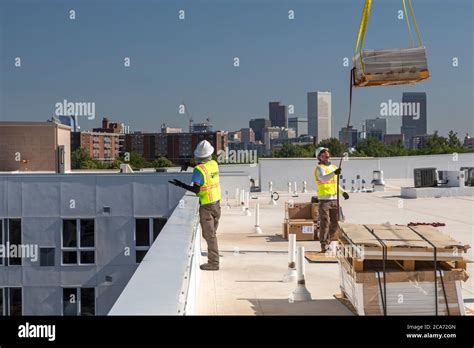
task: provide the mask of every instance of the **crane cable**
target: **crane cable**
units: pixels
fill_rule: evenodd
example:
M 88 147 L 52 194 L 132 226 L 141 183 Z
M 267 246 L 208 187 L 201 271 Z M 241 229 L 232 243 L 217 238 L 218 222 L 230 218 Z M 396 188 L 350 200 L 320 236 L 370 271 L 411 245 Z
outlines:
M 421 47 L 423 46 L 423 42 L 421 36 L 421 35 L 417 22 L 414 12 L 411 0 L 407 0 L 410 10 L 413 22 L 413 26 L 414 26 L 417 33 L 418 40 L 419 42 L 419 46 Z M 404 1 L 406 0 L 402 0 Z M 408 21 L 408 18 L 407 19 Z
M 347 121 L 346 130 L 344 134 L 344 143 L 343 145 L 347 143 L 348 147 L 349 147 L 348 141 L 349 129 L 351 118 L 352 102 L 353 96 L 353 92 L 354 78 L 355 68 L 352 68 L 350 72 L 350 76 L 349 97 L 349 113 Z M 340 192 L 340 175 L 337 175 L 337 221 L 339 221 L 340 215 L 340 198 L 339 200 Z M 345 155 L 345 153 L 343 153 L 340 158 L 338 169 L 342 167 L 342 161 Z
M 366 30 L 371 9 L 372 0 L 366 0 L 363 9 L 358 32 L 354 54 L 354 60 L 358 52 L 361 63 L 362 70 L 364 70 L 364 66 L 362 58 L 362 49 L 365 37 Z M 423 46 L 421 36 L 412 5 L 411 0 L 406 0 L 402 0 L 410 38 L 412 46 L 413 48 L 414 43 L 411 31 L 409 16 L 406 5 L 406 1 L 407 1 L 413 21 L 413 25 L 416 31 L 420 47 Z M 353 88 L 354 83 L 355 65 L 350 72 L 349 106 L 349 111 L 345 134 L 344 135 L 344 144 L 348 143 L 348 136 L 351 117 Z M 340 199 L 339 201 L 340 190 L 339 186 L 340 180 L 339 174 L 337 176 L 337 218 L 339 221 L 340 209 Z M 338 168 L 341 168 L 344 155 L 344 152 L 340 159 Z

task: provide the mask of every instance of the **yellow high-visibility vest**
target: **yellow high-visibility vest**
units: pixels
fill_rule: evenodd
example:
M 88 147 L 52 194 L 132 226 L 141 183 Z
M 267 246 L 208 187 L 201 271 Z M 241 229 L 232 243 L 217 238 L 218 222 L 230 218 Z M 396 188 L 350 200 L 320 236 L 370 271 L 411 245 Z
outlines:
M 209 161 L 199 164 L 195 167 L 198 171 L 200 171 L 204 178 L 204 184 L 200 187 L 200 191 L 197 194 L 199 198 L 200 204 L 207 204 L 215 202 L 221 200 L 221 194 L 219 178 L 219 170 L 217 162 L 214 160 L 209 160 Z
M 316 178 L 318 197 L 332 195 L 337 195 L 337 175 L 332 176 L 329 180 L 325 181 L 319 179 L 318 174 L 318 167 L 316 167 L 314 173 L 315 178 Z M 326 175 L 336 170 L 337 166 L 330 164 L 329 166 L 322 164 L 317 165 L 323 169 Z

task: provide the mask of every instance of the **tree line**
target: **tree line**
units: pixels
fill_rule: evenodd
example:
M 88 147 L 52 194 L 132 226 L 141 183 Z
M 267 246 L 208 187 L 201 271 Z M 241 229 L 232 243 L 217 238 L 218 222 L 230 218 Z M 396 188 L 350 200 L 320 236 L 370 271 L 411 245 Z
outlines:
M 425 147 L 418 149 L 407 149 L 400 140 L 397 144 L 387 145 L 383 142 L 375 138 L 367 138 L 359 141 L 353 149 L 348 150 L 346 146 L 337 139 L 333 138 L 323 140 L 316 145 L 311 144 L 303 145 L 298 145 L 285 143 L 281 149 L 274 152 L 273 157 L 314 157 L 314 152 L 317 147 L 328 147 L 332 156 L 338 157 L 343 156 L 345 152 L 349 152 L 350 157 L 380 157 L 403 156 L 426 155 L 436 154 L 459 153 L 467 152 L 455 132 L 450 131 L 447 137 L 440 136 L 436 131 L 427 141 Z
M 92 158 L 83 148 L 79 148 L 71 153 L 71 165 L 72 169 L 119 169 L 122 163 L 128 164 L 135 170 L 143 168 L 153 168 L 170 167 L 174 166 L 173 162 L 165 157 L 159 157 L 158 159 L 151 161 L 146 160 L 143 156 L 136 152 L 131 152 L 129 156 L 128 161 L 122 156 L 116 159 L 112 162 L 102 162 Z

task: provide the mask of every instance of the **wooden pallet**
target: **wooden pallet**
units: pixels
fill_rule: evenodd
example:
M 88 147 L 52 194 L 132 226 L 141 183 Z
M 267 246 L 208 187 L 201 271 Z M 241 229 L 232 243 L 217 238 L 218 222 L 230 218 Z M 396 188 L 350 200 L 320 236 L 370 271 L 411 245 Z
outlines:
M 305 258 L 311 263 L 337 263 L 338 259 L 334 256 L 330 255 L 327 255 L 318 251 L 305 251 Z
M 431 262 L 425 261 L 416 261 L 414 268 L 408 269 L 404 267 L 403 263 L 389 259 L 386 263 L 386 273 L 388 282 L 394 282 L 403 281 L 415 277 L 430 280 L 434 279 L 434 266 Z M 373 283 L 377 281 L 375 274 L 377 273 L 381 273 L 383 268 L 382 261 L 372 260 L 366 260 L 356 264 L 358 268 L 354 268 L 354 260 L 347 259 L 343 257 L 338 257 L 338 261 L 343 268 L 354 278 L 356 283 Z M 454 268 L 454 266 L 446 262 L 437 262 L 437 269 L 442 272 L 446 280 L 459 280 L 466 281 L 469 277 L 465 269 L 459 268 Z
M 430 76 L 409 79 L 390 80 L 382 77 L 378 80 L 376 76 L 370 75 L 366 75 L 358 81 L 354 83 L 354 87 L 360 87 L 383 86 L 402 85 L 411 84 L 415 84 L 424 80 Z
M 358 316 L 358 314 L 356 310 L 350 301 L 344 293 L 344 292 L 339 293 L 341 294 L 335 294 L 332 296 L 347 308 L 347 309 L 351 311 L 351 313 L 357 316 Z
M 345 250 L 352 251 L 352 255 L 348 256 L 355 271 L 359 272 L 364 270 L 364 260 L 383 260 L 383 248 L 380 242 L 370 231 L 374 231 L 379 239 L 386 245 L 386 260 L 395 260 L 399 262 L 405 270 L 409 271 L 415 269 L 417 261 L 434 261 L 434 247 L 420 236 L 417 232 L 419 233 L 436 245 L 436 261 L 451 262 L 454 268 L 466 269 L 466 261 L 462 254 L 470 247 L 458 242 L 445 235 L 433 227 L 421 226 L 417 226 L 410 228 L 406 226 L 390 225 L 364 225 L 346 224 L 342 223 L 341 226 L 343 232 L 339 239 L 341 247 Z M 354 252 L 358 247 L 362 252 L 358 253 Z

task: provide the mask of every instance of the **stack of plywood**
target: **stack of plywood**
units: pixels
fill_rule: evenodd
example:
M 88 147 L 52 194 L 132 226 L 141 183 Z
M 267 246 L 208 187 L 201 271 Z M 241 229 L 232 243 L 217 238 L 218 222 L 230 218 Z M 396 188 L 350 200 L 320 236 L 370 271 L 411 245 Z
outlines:
M 359 315 L 465 315 L 461 290 L 461 281 L 467 281 L 466 261 L 463 256 L 469 247 L 458 242 L 431 226 L 421 226 L 411 227 L 395 225 L 365 225 L 340 223 L 341 232 L 339 249 L 337 255 L 340 267 L 341 290 Z M 435 266 L 435 248 L 436 250 L 436 269 Z
M 415 83 L 428 78 L 429 76 L 425 47 L 416 47 L 414 48 L 399 48 L 377 49 L 364 49 L 354 57 L 354 85 L 360 87 L 369 86 L 392 85 Z

